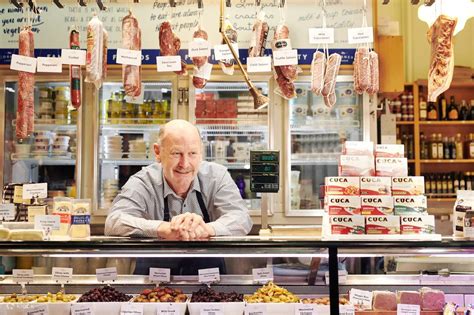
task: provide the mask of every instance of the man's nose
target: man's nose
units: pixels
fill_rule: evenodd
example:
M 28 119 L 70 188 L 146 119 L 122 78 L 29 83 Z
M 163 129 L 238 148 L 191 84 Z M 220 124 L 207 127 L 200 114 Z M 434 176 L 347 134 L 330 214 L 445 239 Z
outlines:
M 182 154 L 180 158 L 179 165 L 181 167 L 187 167 L 189 164 L 189 156 L 188 158 L 187 154 Z

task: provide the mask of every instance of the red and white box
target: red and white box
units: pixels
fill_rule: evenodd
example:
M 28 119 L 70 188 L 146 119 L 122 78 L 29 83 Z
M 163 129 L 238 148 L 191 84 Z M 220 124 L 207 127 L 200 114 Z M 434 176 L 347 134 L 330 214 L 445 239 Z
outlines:
M 394 211 L 394 204 L 392 196 L 361 196 L 361 214 L 364 215 L 392 215 Z
M 400 226 L 401 234 L 433 234 L 435 230 L 435 219 L 433 215 L 422 215 L 418 216 L 400 216 Z
M 403 158 L 404 156 L 404 145 L 394 144 L 377 144 L 375 150 L 375 157 L 384 157 L 399 158 Z
M 358 156 L 352 155 L 341 155 L 339 163 L 339 176 L 375 176 L 374 160 L 373 156 L 359 155 Z
M 359 177 L 325 177 L 325 195 L 360 195 L 359 186 Z
M 338 235 L 342 234 L 346 235 L 347 234 L 365 234 L 365 216 L 355 215 L 353 216 L 329 216 L 329 220 L 331 228 L 331 234 L 338 234 Z
M 375 160 L 376 176 L 386 176 L 395 177 L 399 176 L 403 177 L 404 176 L 408 176 L 408 163 L 406 158 L 376 158 Z
M 385 215 L 380 216 L 379 215 L 375 216 L 366 216 L 366 234 L 400 234 L 400 217 L 391 215 Z
M 360 195 L 385 195 L 390 196 L 391 194 L 392 181 L 390 177 L 360 177 Z
M 392 177 L 392 193 L 395 197 L 395 195 L 423 195 L 425 192 L 425 182 L 423 176 L 408 176 L 406 177 Z
M 373 156 L 374 154 L 374 144 L 373 142 L 363 141 L 346 141 L 343 146 L 342 153 L 342 154 L 347 155 L 362 155 Z
M 329 215 L 361 215 L 361 200 L 359 196 L 326 196 L 326 208 Z

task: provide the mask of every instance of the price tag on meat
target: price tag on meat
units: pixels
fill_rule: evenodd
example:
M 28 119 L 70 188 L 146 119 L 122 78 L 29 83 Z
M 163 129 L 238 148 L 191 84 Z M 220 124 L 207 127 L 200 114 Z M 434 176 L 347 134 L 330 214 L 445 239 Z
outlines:
M 397 305 L 397 315 L 419 315 L 420 313 L 420 306 L 418 305 L 399 304 L 398 304 Z
M 245 315 L 266 315 L 267 313 L 266 305 L 264 304 L 256 304 L 250 303 L 245 305 Z
M 248 57 L 247 60 L 247 70 L 249 73 L 262 72 L 271 72 L 271 57 L 265 56 L 267 57 Z
M 30 308 L 30 307 L 25 310 L 25 314 L 28 315 L 47 315 L 48 313 L 48 309 L 47 305 L 42 305 L 40 306 L 35 306 Z
M 188 53 L 189 57 L 193 57 L 210 56 L 211 50 L 211 48 L 209 42 L 205 40 L 194 40 L 189 43 Z
M 203 306 L 200 312 L 200 315 L 224 315 L 224 307 L 222 304 L 212 303 L 211 303 L 204 306 Z
M 6 221 L 10 221 L 15 219 L 16 210 L 15 209 L 15 205 L 11 203 L 6 203 L 4 204 L 0 204 L 0 220 L 1 222 Z
M 18 283 L 29 283 L 33 282 L 34 278 L 34 274 L 32 269 L 13 269 L 12 273 L 13 277 L 13 282 Z
M 76 304 L 71 304 L 71 315 L 91 315 L 95 314 L 93 312 L 92 305 L 84 305 L 84 303 L 74 303 Z
M 143 315 L 143 305 L 141 304 L 136 304 L 126 303 L 128 304 L 123 304 L 121 308 L 120 315 Z
M 73 269 L 71 268 L 65 268 L 53 267 L 52 270 L 52 277 L 53 281 L 62 282 L 67 282 L 72 280 Z
M 360 306 L 361 309 L 371 309 L 372 307 L 372 299 L 373 297 L 372 292 L 368 291 L 361 290 L 355 289 L 351 289 L 349 295 L 351 304 Z
M 177 315 L 181 314 L 181 312 L 180 305 L 175 303 L 157 303 L 157 315 Z
M 219 268 L 208 268 L 206 269 L 200 269 L 198 270 L 199 278 L 199 282 L 202 283 L 207 283 L 218 282 L 220 281 L 220 277 Z
M 214 47 L 214 51 L 215 59 L 218 60 L 227 60 L 234 59 L 234 58 L 231 51 L 227 45 L 223 44 L 221 45 L 215 45 Z M 231 45 L 239 58 L 238 44 L 235 43 Z
M 37 60 L 37 72 L 50 73 L 61 73 L 62 71 L 62 65 L 61 58 L 51 57 L 38 57 Z
M 97 280 L 101 282 L 110 281 L 115 281 L 117 278 L 117 271 L 116 267 L 110 267 L 108 268 L 100 268 L 96 269 L 96 272 Z
M 274 64 L 275 66 L 296 65 L 298 64 L 298 58 L 297 51 L 298 50 L 295 49 L 291 50 L 282 50 L 274 51 L 273 54 L 273 58 Z
M 62 62 L 63 64 L 76 65 L 85 65 L 86 63 L 86 50 L 72 49 L 62 49 L 61 52 L 61 56 Z
M 270 281 L 273 281 L 273 268 L 254 268 L 253 270 L 252 268 L 252 273 L 254 282 L 259 283 L 264 283 L 264 284 Z
M 348 40 L 349 44 L 373 43 L 373 28 L 371 27 L 363 27 L 361 28 L 349 28 L 348 31 Z
M 353 305 L 339 305 L 339 315 L 355 315 L 355 309 Z
M 149 280 L 152 282 L 159 283 L 166 282 L 170 282 L 170 269 L 164 268 L 149 268 Z
M 168 72 L 179 71 L 182 69 L 181 58 L 180 56 L 160 56 L 158 57 L 157 58 L 157 71 L 160 72 Z
M 141 50 L 133 50 L 118 48 L 117 51 L 117 55 L 116 62 L 119 64 L 138 66 L 142 65 L 141 64 L 141 59 L 142 53 L 141 55 Z
M 59 230 L 60 228 L 60 216 L 58 215 L 35 215 L 34 220 L 35 220 L 34 225 L 35 229 L 47 231 L 49 232 Z
M 13 54 L 11 60 L 10 69 L 13 70 L 34 73 L 36 72 L 37 62 L 36 58 L 19 55 Z
M 295 315 L 316 315 L 315 305 L 304 304 L 302 305 L 297 305 L 295 309 Z
M 333 44 L 334 42 L 334 28 L 310 28 L 308 29 L 309 33 L 309 43 L 312 44 Z
M 37 184 L 27 184 L 23 185 L 23 199 L 31 199 L 35 197 L 38 198 L 47 198 L 47 183 L 39 183 Z

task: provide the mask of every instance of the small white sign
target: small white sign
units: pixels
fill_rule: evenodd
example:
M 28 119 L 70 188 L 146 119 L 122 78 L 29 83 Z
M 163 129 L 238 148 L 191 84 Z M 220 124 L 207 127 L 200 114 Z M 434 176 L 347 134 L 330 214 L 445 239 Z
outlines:
M 338 281 L 340 284 L 344 284 L 347 282 L 347 278 L 348 274 L 346 270 L 339 270 L 338 273 Z M 327 270 L 325 273 L 325 282 L 328 286 L 330 282 L 329 273 Z
M 157 303 L 157 315 L 177 315 L 181 313 L 180 305 L 176 303 Z
M 359 28 L 349 28 L 348 31 L 348 40 L 349 44 L 374 43 L 373 42 L 373 28 L 371 27 L 363 27 Z
M 39 230 L 43 230 L 47 232 L 56 231 L 60 229 L 60 216 L 58 215 L 35 215 L 34 220 L 35 220 L 34 224 L 34 228 Z M 50 233 L 45 233 L 48 234 Z
M 108 268 L 100 268 L 96 269 L 96 272 L 97 280 L 101 282 L 109 281 L 113 281 L 117 279 L 117 271 L 116 267 L 110 267 Z
M 164 268 L 149 268 L 149 281 L 152 282 L 160 283 L 163 282 L 170 282 L 170 269 Z
M 296 48 L 291 50 L 282 50 L 274 51 L 273 54 L 273 61 L 275 66 L 296 65 L 298 64 L 298 57 Z
M 295 309 L 295 315 L 316 315 L 316 314 L 315 305 L 305 304 L 300 305 L 298 304 Z
M 84 303 L 73 303 L 75 304 L 71 304 L 71 315 L 93 315 L 93 312 L 92 305 L 88 305 Z
M 143 315 L 143 304 L 138 304 L 126 303 L 128 304 L 123 304 L 121 307 L 120 315 Z
M 349 293 L 349 297 L 351 304 L 359 306 L 362 309 L 371 309 L 372 307 L 372 300 L 373 296 L 372 293 L 373 292 L 356 289 L 351 289 Z
M 212 304 L 208 304 L 205 306 L 203 306 L 200 312 L 200 315 L 224 315 L 224 307 L 222 304 L 214 303 Z
M 30 57 L 14 54 L 12 54 L 11 62 L 10 67 L 11 70 L 21 71 L 25 72 L 34 73 L 36 72 L 36 66 L 37 62 L 36 58 Z
M 131 65 L 136 66 L 140 66 L 141 64 L 141 58 L 142 54 L 141 50 L 132 50 L 120 48 L 117 49 L 117 53 L 116 60 L 117 64 Z
M 202 283 L 206 283 L 219 282 L 220 280 L 220 275 L 219 268 L 208 268 L 206 269 L 200 269 L 198 270 L 199 278 L 199 282 Z
M 14 220 L 16 214 L 15 205 L 11 203 L 7 203 L 3 204 L 0 204 L 0 221 L 7 221 Z
M 12 273 L 13 277 L 13 281 L 16 283 L 29 283 L 33 282 L 34 278 L 34 274 L 32 269 L 13 269 Z
M 53 267 L 52 270 L 52 277 L 53 281 L 63 282 L 67 282 L 72 280 L 73 269 L 71 268 L 65 268 Z
M 26 309 L 25 312 L 26 315 L 47 315 L 48 313 L 48 309 L 47 305 L 42 305 L 40 306 L 36 306 Z
M 189 57 L 199 57 L 206 56 L 204 57 L 210 56 L 211 52 L 211 47 L 208 41 L 204 40 L 194 40 L 189 43 L 188 53 Z
M 247 70 L 249 73 L 262 72 L 271 72 L 271 57 L 267 56 L 263 57 L 248 57 L 247 60 Z
M 53 57 L 38 57 L 37 60 L 37 72 L 50 73 L 61 73 L 62 71 L 62 65 L 61 58 Z
M 23 199 L 31 199 L 35 197 L 42 198 L 47 198 L 47 183 L 38 183 L 36 184 L 27 184 L 23 185 Z
M 62 62 L 63 64 L 76 65 L 81 65 L 81 66 L 86 64 L 86 50 L 74 49 L 62 49 L 61 52 L 61 56 Z
M 193 75 L 197 77 L 202 78 L 206 80 L 210 80 L 213 65 L 210 63 L 205 63 L 203 66 L 198 69 L 197 70 L 195 66 L 195 72 Z
M 157 59 L 157 71 L 160 72 L 166 72 L 181 71 L 182 67 L 181 61 L 181 57 L 179 55 L 175 56 L 158 56 Z
M 399 304 L 398 304 L 397 305 L 397 315 L 419 315 L 420 313 L 420 306 L 418 305 Z
M 308 29 L 309 35 L 309 43 L 312 44 L 333 44 L 334 42 L 334 28 L 310 28 Z
M 248 315 L 266 315 L 267 312 L 266 305 L 258 303 L 259 304 L 249 303 L 247 304 L 245 304 L 245 309 L 244 307 L 245 313 L 243 314 Z
M 253 281 L 257 283 L 266 283 L 270 281 L 273 281 L 273 268 L 254 268 L 253 270 L 252 268 Z
M 340 305 L 339 308 L 339 315 L 355 315 L 355 309 L 353 305 Z
M 215 59 L 218 60 L 227 60 L 234 59 L 234 58 L 231 51 L 227 45 L 226 44 L 223 44 L 219 45 L 215 45 L 214 47 L 214 51 Z M 232 46 L 237 55 L 238 58 L 239 56 L 238 43 L 233 43 Z

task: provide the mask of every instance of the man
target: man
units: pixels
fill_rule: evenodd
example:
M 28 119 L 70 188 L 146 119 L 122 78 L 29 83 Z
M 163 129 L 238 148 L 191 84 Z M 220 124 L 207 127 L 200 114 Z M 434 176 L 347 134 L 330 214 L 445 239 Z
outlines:
M 117 196 L 105 224 L 105 235 L 131 236 L 186 240 L 203 239 L 215 236 L 246 235 L 253 226 L 247 210 L 236 185 L 224 166 L 202 161 L 202 143 L 198 129 L 189 122 L 182 120 L 174 120 L 162 126 L 159 133 L 158 142 L 154 144 L 154 152 L 158 162 L 144 168 L 130 178 L 122 188 L 122 192 Z

